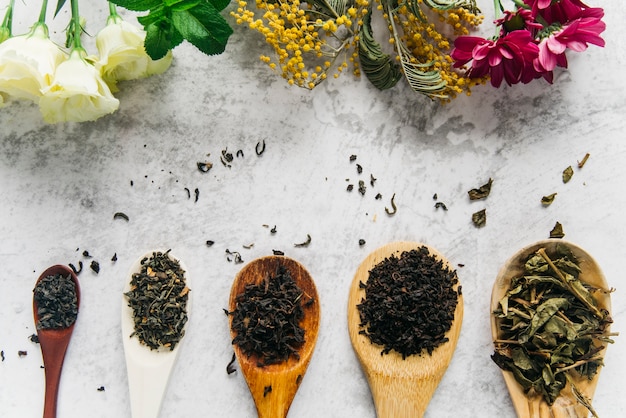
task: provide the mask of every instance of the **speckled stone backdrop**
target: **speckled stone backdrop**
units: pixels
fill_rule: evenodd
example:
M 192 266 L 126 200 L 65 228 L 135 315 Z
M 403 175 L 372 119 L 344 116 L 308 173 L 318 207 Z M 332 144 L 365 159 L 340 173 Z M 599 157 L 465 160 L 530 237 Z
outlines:
M 132 263 L 149 250 L 170 248 L 187 265 L 194 303 L 187 334 L 163 404 L 161 417 L 254 417 L 256 411 L 241 373 L 225 373 L 232 354 L 225 314 L 232 279 L 243 265 L 227 261 L 226 250 L 239 251 L 245 263 L 278 249 L 301 262 L 315 278 L 320 297 L 322 317 L 317 349 L 290 411 L 290 417 L 375 417 L 375 413 L 367 383 L 351 347 L 347 330 L 347 291 L 357 267 L 370 251 L 391 241 L 410 240 L 431 244 L 457 265 L 465 299 L 465 319 L 454 358 L 427 411 L 427 417 L 515 417 L 501 374 L 490 358 L 489 300 L 492 284 L 502 264 L 521 247 L 546 237 L 557 221 L 563 223 L 565 238 L 583 247 L 596 258 L 613 288 L 614 331 L 623 331 L 626 314 L 624 264 L 626 254 L 623 180 L 626 173 L 625 25 L 622 1 L 592 2 L 606 9 L 606 47 L 569 55 L 570 69 L 556 72 L 554 86 L 541 81 L 497 90 L 486 86 L 443 107 L 413 93 L 404 82 L 383 93 L 350 74 L 328 80 L 313 91 L 291 88 L 257 59 L 265 43 L 245 27 L 235 27 L 225 54 L 208 58 L 185 43 L 175 50 L 175 62 L 165 75 L 121 84 L 119 112 L 92 123 L 45 125 L 36 106 L 17 102 L 0 110 L 0 347 L 6 357 L 0 364 L 0 417 L 25 418 L 42 416 L 44 380 L 39 346 L 28 340 L 34 329 L 31 306 L 33 285 L 38 275 L 49 265 L 86 262 L 80 277 L 83 295 L 80 314 L 66 360 L 59 397 L 59 417 L 131 417 L 120 325 L 122 289 Z M 594 403 L 600 417 L 615 418 L 626 415 L 623 379 L 626 345 L 623 335 L 609 348 Z M 96 33 L 106 17 L 105 1 L 82 3 L 90 34 Z M 39 3 L 17 1 L 16 32 L 23 32 L 35 20 Z M 466 192 L 493 178 L 493 190 L 486 201 L 470 202 Z M 63 11 L 51 25 L 53 38 L 61 42 L 68 12 Z M 220 163 L 221 150 L 244 152 L 228 168 Z M 487 209 L 487 226 L 477 229 L 471 222 L 472 212 Z M 101 264 L 99 275 L 89 269 L 84 249 Z M 364 196 L 345 188 L 361 180 L 368 186 Z M 572 180 L 564 185 L 560 173 L 569 165 L 575 166 Z M 384 213 L 394 192 L 398 211 L 393 217 Z M 542 208 L 541 197 L 556 192 L 553 205 Z M 214 167 L 202 174 L 195 163 L 208 160 Z M 313 240 L 307 248 L 295 248 L 309 233 Z M 479 1 L 490 21 L 491 2 Z M 582 170 L 575 167 L 587 152 L 591 155 Z M 265 140 L 265 152 L 257 157 L 255 145 Z M 130 222 L 112 218 L 120 210 L 129 216 Z M 435 209 L 434 193 L 449 210 Z M 370 173 L 378 180 L 370 187 Z

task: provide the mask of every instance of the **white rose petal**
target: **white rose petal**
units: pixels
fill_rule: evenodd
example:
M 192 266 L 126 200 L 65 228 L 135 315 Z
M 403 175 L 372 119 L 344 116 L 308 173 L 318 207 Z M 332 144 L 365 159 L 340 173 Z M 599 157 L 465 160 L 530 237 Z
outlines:
M 96 44 L 100 57 L 97 65 L 100 69 L 103 77 L 108 83 L 114 85 L 117 81 L 137 79 L 164 72 L 170 66 L 172 59 L 171 51 L 162 59 L 155 61 L 148 56 L 144 48 L 145 31 L 117 17 L 110 19 L 108 23 L 96 36 Z
M 68 121 L 80 122 L 94 120 L 118 110 L 119 102 L 112 94 L 108 86 L 94 66 L 84 60 L 81 51 L 73 51 L 68 59 L 58 66 L 51 86 L 45 91 L 39 102 L 40 109 L 45 121 L 49 123 L 54 123 Z
M 45 25 L 37 25 L 30 34 L 10 38 L 0 44 L 0 94 L 11 97 L 38 101 L 42 94 L 42 90 L 49 87 L 57 66 L 68 57 L 54 42 L 49 39 Z

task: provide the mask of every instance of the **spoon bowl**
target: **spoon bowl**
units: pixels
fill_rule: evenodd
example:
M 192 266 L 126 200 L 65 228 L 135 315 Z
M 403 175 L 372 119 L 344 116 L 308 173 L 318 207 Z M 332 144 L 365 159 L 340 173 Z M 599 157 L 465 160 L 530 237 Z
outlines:
M 399 255 L 403 252 L 421 248 L 423 244 L 411 242 L 398 242 L 385 245 L 368 255 L 358 268 L 351 285 L 348 302 L 348 326 L 351 342 L 368 381 L 374 402 L 378 418 L 414 418 L 423 416 L 429 403 L 451 360 L 459 337 L 463 315 L 463 297 L 459 295 L 451 327 L 446 334 L 448 341 L 437 347 L 430 356 L 426 353 L 408 356 L 403 360 L 401 355 L 393 350 L 381 356 L 382 346 L 373 344 L 366 335 L 360 334 L 360 316 L 357 306 L 365 296 L 365 291 L 361 288 L 360 283 L 366 283 L 369 277 L 369 271 L 375 266 L 392 255 Z M 431 254 L 443 262 L 443 266 L 452 270 L 448 261 L 436 250 L 426 246 Z
M 236 298 L 244 292 L 246 284 L 258 284 L 268 277 L 274 276 L 280 266 L 284 267 L 290 274 L 297 286 L 309 297 L 314 301 L 311 305 L 304 309 L 304 317 L 299 325 L 305 330 L 303 346 L 298 350 L 299 358 L 290 357 L 287 361 L 281 363 L 259 366 L 257 355 L 246 356 L 241 349 L 234 343 L 233 348 L 255 404 L 259 418 L 285 418 L 308 366 L 315 346 L 319 329 L 320 315 L 320 306 L 316 287 L 311 276 L 305 268 L 295 260 L 282 256 L 267 256 L 255 260 L 246 265 L 236 276 L 231 289 L 229 304 L 229 309 L 232 313 L 237 305 Z M 232 316 L 228 315 L 231 328 L 231 336 L 234 340 L 236 335 L 232 330 Z
M 512 256 L 502 267 L 498 274 L 493 287 L 490 308 L 492 313 L 499 307 L 499 303 L 508 290 L 512 279 L 524 275 L 524 265 L 529 256 L 543 248 L 549 254 L 555 251 L 557 244 L 562 244 L 568 247 L 579 262 L 580 272 L 579 277 L 581 281 L 607 292 L 596 292 L 595 297 L 599 307 L 611 312 L 610 296 L 606 280 L 596 261 L 583 249 L 569 242 L 559 239 L 550 239 L 540 241 L 525 247 Z M 542 396 L 527 396 L 511 372 L 502 370 L 502 374 L 510 394 L 513 405 L 519 418 L 557 418 L 586 417 L 590 414 L 585 406 L 578 402 L 568 383 L 552 406 L 548 405 Z M 573 376 L 575 385 L 590 402 L 593 397 L 601 370 L 600 368 L 592 380 L 582 377 Z M 492 337 L 494 341 L 500 338 L 499 318 L 490 313 Z M 603 357 L 606 350 L 606 346 L 598 353 Z
M 41 348 L 44 366 L 45 378 L 45 396 L 43 418 L 55 418 L 57 413 L 57 400 L 61 374 L 65 356 L 74 328 L 75 322 L 68 327 L 56 329 L 37 329 L 37 334 Z M 80 289 L 78 280 L 76 274 L 68 267 L 61 265 L 54 265 L 45 270 L 39 277 L 35 286 L 44 278 L 50 276 L 61 275 L 65 277 L 69 276 L 74 283 L 77 297 L 77 306 L 80 307 Z M 38 306 L 37 303 L 33 298 L 33 311 L 36 326 L 39 322 Z
M 140 342 L 139 338 L 130 335 L 134 332 L 134 315 L 133 310 L 128 304 L 127 297 L 123 295 L 122 299 L 121 328 L 127 369 L 132 417 L 137 418 L 157 418 L 159 413 L 170 376 L 179 354 L 180 347 L 184 336 L 172 350 L 162 347 L 154 350 Z M 152 251 L 137 260 L 132 266 L 124 286 L 123 294 L 131 290 L 130 283 L 133 274 L 140 272 L 142 266 L 141 261 L 153 255 Z M 170 258 L 179 262 L 181 268 L 185 273 L 185 284 L 190 288 L 190 283 L 186 268 L 181 261 L 169 253 Z M 187 300 L 187 315 L 189 316 L 191 305 L 191 291 Z

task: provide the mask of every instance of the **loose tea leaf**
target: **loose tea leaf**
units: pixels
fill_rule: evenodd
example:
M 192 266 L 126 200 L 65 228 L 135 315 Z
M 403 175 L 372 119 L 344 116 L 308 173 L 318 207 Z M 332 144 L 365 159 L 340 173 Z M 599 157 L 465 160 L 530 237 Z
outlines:
M 236 370 L 237 370 L 235 366 L 236 356 L 234 352 L 229 363 L 227 364 L 226 371 L 229 375 L 236 372 Z M 229 313 L 226 310 L 227 314 Z
M 588 153 L 586 153 L 582 160 L 578 162 L 578 168 L 581 169 L 582 169 L 584 165 L 585 165 L 587 161 L 590 156 L 590 154 Z
M 606 343 L 611 343 L 609 329 L 612 319 L 607 311 L 599 308 L 594 296 L 595 290 L 581 281 L 579 262 L 565 244 L 558 244 L 554 253 L 548 255 L 543 248 L 530 255 L 525 263 L 523 275 L 512 278 L 509 289 L 493 313 L 496 317 L 500 334 L 495 343 L 495 351 L 491 358 L 500 368 L 511 372 L 524 391 L 536 393 L 542 396 L 548 404 L 552 405 L 568 382 L 572 384 L 574 392 L 578 391 L 571 377 L 575 375 L 592 379 L 602 365 L 602 358 L 598 353 L 604 349 Z M 581 402 L 591 410 L 590 405 Z
M 548 206 L 553 203 L 554 200 L 557 194 L 558 193 L 552 193 L 552 194 L 545 196 L 542 197 L 541 202 L 543 206 Z
M 472 214 L 472 220 L 473 224 L 477 227 L 482 227 L 486 225 L 486 209 L 483 209 L 479 211 Z
M 381 355 L 386 354 L 393 350 L 399 353 L 403 359 L 411 355 L 420 355 L 424 351 L 431 354 L 434 349 L 449 340 L 445 335 L 451 327 L 458 300 L 458 294 L 454 287 L 459 282 L 455 271 L 451 270 L 432 254 L 423 246 L 417 249 L 403 252 L 399 257 L 393 255 L 379 263 L 370 270 L 367 282 L 359 284 L 365 292 L 365 296 L 357 306 L 360 317 L 360 333 L 368 337 L 372 343 L 382 346 Z
M 125 293 L 128 302 L 128 306 L 132 308 L 134 323 L 134 330 L 130 337 L 136 336 L 140 342 L 155 350 L 162 347 L 173 350 L 185 334 L 185 325 L 188 319 L 187 310 L 188 294 L 190 290 L 186 285 L 185 274 L 178 261 L 169 256 L 169 250 L 165 252 L 153 252 L 152 256 L 142 259 L 140 272 L 132 274 L 130 286 L 131 290 Z
M 66 328 L 75 323 L 78 312 L 78 300 L 76 286 L 70 275 L 64 276 L 60 274 L 45 277 L 39 280 L 34 289 L 34 299 L 36 304 L 38 320 L 36 326 L 37 329 L 59 329 Z
M 550 232 L 549 237 L 552 238 L 563 238 L 565 235 L 563 231 L 563 229 L 562 224 L 557 221 L 554 227 L 553 228 Z
M 397 212 L 397 208 L 395 202 L 395 192 L 392 196 L 390 203 L 391 203 L 391 208 L 393 209 L 389 210 L 386 206 L 385 208 L 385 212 L 389 215 L 393 215 Z
M 310 244 L 312 239 L 311 238 L 310 234 L 307 234 L 307 237 L 305 241 L 303 242 L 294 244 L 294 247 L 306 247 Z
M 568 183 L 571 179 L 574 173 L 573 170 L 574 169 L 570 166 L 569 166 L 563 171 L 562 175 L 562 179 L 563 183 Z
M 471 189 L 468 193 L 470 200 L 475 200 L 484 199 L 489 196 L 491 189 L 493 181 L 490 177 L 487 183 L 483 185 L 478 188 Z
M 306 331 L 299 325 L 304 317 L 304 309 L 315 301 L 303 292 L 297 285 L 286 268 L 280 265 L 274 275 L 267 276 L 258 284 L 248 284 L 241 294 L 237 296 L 234 311 L 227 313 L 232 316 L 231 328 L 235 336 L 231 343 L 237 345 L 247 357 L 256 356 L 259 367 L 285 362 L 291 357 L 299 358 L 298 350 L 305 343 L 304 336 Z

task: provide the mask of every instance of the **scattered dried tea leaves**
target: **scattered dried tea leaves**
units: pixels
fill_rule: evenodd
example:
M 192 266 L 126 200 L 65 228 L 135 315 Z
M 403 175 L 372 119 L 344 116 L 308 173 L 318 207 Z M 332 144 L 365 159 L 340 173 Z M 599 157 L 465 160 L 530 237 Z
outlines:
M 263 396 L 264 397 L 265 397 L 270 393 L 272 392 L 272 386 L 270 385 L 264 387 Z
M 100 270 L 100 266 L 98 261 L 94 260 L 92 260 L 90 264 L 90 269 L 96 273 L 97 274 L 98 274 Z
M 36 344 L 39 343 L 39 338 L 37 334 L 32 334 L 29 338 L 30 341 Z
M 476 212 L 472 214 L 472 223 L 477 227 L 484 227 L 486 224 L 486 209 L 482 209 L 482 210 Z
M 142 344 L 147 345 L 152 351 L 163 347 L 172 351 L 185 335 L 185 325 L 188 319 L 187 308 L 189 289 L 186 284 L 185 271 L 181 268 L 180 263 L 169 255 L 170 249 L 165 252 L 153 252 L 151 256 L 142 259 L 140 271 L 132 274 L 130 286 L 130 291 L 125 293 L 129 306 L 133 311 L 134 330 L 130 337 L 136 336 Z
M 230 262 L 234 262 L 235 264 L 239 264 L 245 262 L 242 258 L 240 253 L 236 251 L 232 251 L 228 249 L 225 250 L 227 261 Z
M 381 354 L 386 354 L 393 350 L 399 353 L 403 359 L 411 355 L 419 355 L 424 351 L 431 354 L 434 349 L 449 340 L 445 335 L 451 327 L 458 300 L 458 294 L 455 287 L 458 283 L 457 273 L 446 266 L 424 246 L 414 250 L 402 252 L 400 256 L 392 255 L 379 263 L 371 269 L 366 283 L 359 283 L 366 295 L 357 306 L 360 317 L 360 333 L 368 337 L 372 343 L 382 346 Z
M 542 396 L 548 404 L 552 405 L 568 382 L 578 391 L 571 377 L 575 375 L 592 379 L 602 365 L 602 359 L 599 354 L 611 340 L 609 329 L 612 320 L 608 311 L 599 308 L 594 294 L 602 289 L 596 289 L 584 283 L 579 263 L 568 246 L 560 242 L 549 256 L 543 248 L 530 255 L 524 265 L 524 273 L 511 279 L 509 289 L 494 312 L 499 332 L 498 338 L 494 341 L 495 349 L 492 359 L 501 369 L 511 372 L 526 393 L 531 390 Z M 584 406 L 591 407 L 585 400 Z
M 36 326 L 37 330 L 44 329 L 61 329 L 66 328 L 75 323 L 78 312 L 78 298 L 76 286 L 70 275 L 65 276 L 60 274 L 56 274 L 45 277 L 38 281 L 33 290 L 38 319 Z
M 122 212 L 117 212 L 115 213 L 114 213 L 113 217 L 114 221 L 116 219 L 122 219 L 126 221 L 129 221 L 129 216 Z
M 307 236 L 306 240 L 300 243 L 298 243 L 294 244 L 294 247 L 306 247 L 310 244 L 312 239 L 310 235 L 311 234 L 307 234 Z
M 206 173 L 212 168 L 213 164 L 207 161 L 205 162 L 197 162 L 197 167 L 200 172 L 205 173 Z
M 79 261 L 78 264 L 79 267 L 77 268 L 71 263 L 68 264 L 68 265 L 76 275 L 80 274 L 81 270 L 82 272 L 83 265 L 82 261 Z
M 554 226 L 549 235 L 550 238 L 562 238 L 565 236 L 562 225 L 561 223 L 557 221 Z
M 562 179 L 563 183 L 568 183 L 571 179 L 574 173 L 572 166 L 571 165 L 562 171 Z
M 25 350 L 18 350 L 18 357 L 24 357 L 28 355 L 28 352 Z
M 105 387 L 103 386 L 101 386 L 97 388 L 97 391 L 102 392 L 106 391 L 105 390 Z
M 488 182 L 481 186 L 477 188 L 472 189 L 468 191 L 469 199 L 472 200 L 477 200 L 484 199 L 488 197 L 490 193 L 493 181 L 490 177 L 488 181 Z
M 234 352 L 230 361 L 227 365 L 226 367 L 226 371 L 228 375 L 235 373 L 237 370 L 235 365 L 236 357 L 235 353 Z M 225 312 L 228 314 L 228 311 Z
M 256 356 L 257 364 L 261 367 L 286 361 L 291 357 L 299 358 L 298 350 L 304 343 L 305 331 L 300 325 L 305 313 L 304 309 L 314 302 L 294 281 L 289 271 L 283 265 L 279 265 L 275 274 L 266 276 L 259 284 L 247 284 L 243 292 L 236 297 L 234 310 L 228 313 L 231 317 L 231 329 L 235 335 L 231 343 L 237 345 L 247 357 Z
M 390 201 L 391 205 L 391 210 L 386 207 L 385 208 L 385 212 L 389 215 L 394 215 L 397 211 L 397 207 L 395 203 L 395 194 L 394 192 Z
M 541 202 L 543 206 L 548 206 L 552 204 L 557 194 L 558 193 L 553 193 L 542 197 Z
M 441 210 L 447 211 L 448 209 L 446 205 L 442 202 L 438 201 L 439 202 L 436 202 L 434 206 L 436 210 L 437 209 L 443 209 Z
M 266 147 L 265 140 L 263 140 L 259 142 L 258 141 L 255 147 L 255 151 L 257 155 L 257 156 L 261 156 L 264 152 Z
M 359 246 L 362 246 L 366 244 L 366 241 L 363 239 L 359 239 L 358 244 L 359 242 Z
M 0 350 L 0 358 L 3 363 L 5 361 L 5 357 L 4 350 Z
M 578 162 L 578 168 L 581 169 L 582 169 L 584 165 L 585 165 L 587 161 L 590 156 L 590 154 L 588 153 L 586 153 L 582 160 Z

